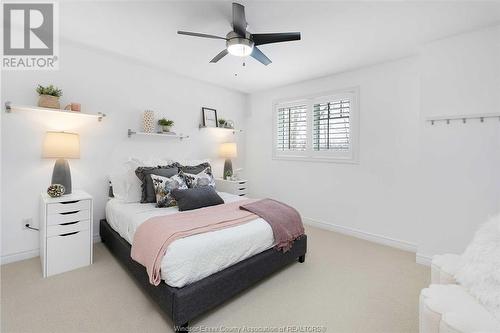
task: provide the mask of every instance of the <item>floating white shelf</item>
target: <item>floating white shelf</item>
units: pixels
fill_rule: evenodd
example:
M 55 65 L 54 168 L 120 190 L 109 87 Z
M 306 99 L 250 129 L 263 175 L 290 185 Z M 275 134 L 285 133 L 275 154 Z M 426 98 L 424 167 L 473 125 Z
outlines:
M 72 111 L 61 109 L 56 109 L 39 107 L 35 106 L 15 105 L 11 104 L 11 102 L 5 102 L 5 112 L 10 113 L 13 111 L 27 111 L 31 112 L 35 111 L 36 112 L 40 111 L 42 112 L 61 113 L 82 116 L 97 118 L 99 122 L 107 115 L 100 112 L 96 114 L 92 114 L 88 113 Z
M 181 140 L 189 137 L 188 135 L 178 134 L 170 134 L 158 133 L 138 132 L 128 129 L 127 134 L 129 138 L 133 135 L 149 136 L 153 136 L 169 138 L 176 138 Z
M 200 131 L 202 129 L 210 128 L 208 129 L 214 129 L 227 131 L 231 131 L 234 133 L 232 134 L 239 133 L 243 132 L 243 130 L 241 129 L 228 128 L 222 127 L 210 127 L 204 126 L 200 124 L 199 127 Z

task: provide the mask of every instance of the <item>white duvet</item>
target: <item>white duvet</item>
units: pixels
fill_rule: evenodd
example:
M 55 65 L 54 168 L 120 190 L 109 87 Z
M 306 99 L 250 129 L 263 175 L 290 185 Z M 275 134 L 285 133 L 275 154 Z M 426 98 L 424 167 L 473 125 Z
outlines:
M 181 287 L 200 280 L 254 255 L 262 252 L 272 247 L 274 242 L 272 230 L 269 224 L 262 219 L 258 218 L 245 224 L 216 231 L 195 235 L 174 241 L 168 248 L 161 264 L 161 277 L 169 285 L 173 287 Z M 106 206 L 106 218 L 112 228 L 131 244 L 137 227 L 151 217 L 179 213 L 177 207 L 163 208 L 156 208 L 154 204 L 124 203 L 116 199 L 110 199 Z M 218 192 L 225 202 L 231 202 L 242 200 L 241 197 L 222 192 Z

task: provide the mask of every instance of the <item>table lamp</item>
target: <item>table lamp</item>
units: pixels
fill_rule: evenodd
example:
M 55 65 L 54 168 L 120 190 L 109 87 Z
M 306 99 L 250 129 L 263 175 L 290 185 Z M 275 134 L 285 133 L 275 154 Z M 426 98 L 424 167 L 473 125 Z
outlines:
M 46 134 L 43 145 L 43 158 L 56 158 L 56 160 L 53 171 L 51 184 L 62 184 L 65 188 L 65 194 L 69 194 L 72 192 L 71 175 L 69 164 L 66 159 L 72 158 L 73 159 L 80 159 L 80 150 L 79 135 L 75 133 L 59 132 L 48 131 Z
M 233 143 L 225 143 L 221 144 L 219 152 L 219 155 L 225 159 L 223 177 L 225 180 L 233 175 L 232 163 L 231 158 L 233 158 L 237 157 L 237 147 L 236 143 L 232 142 Z

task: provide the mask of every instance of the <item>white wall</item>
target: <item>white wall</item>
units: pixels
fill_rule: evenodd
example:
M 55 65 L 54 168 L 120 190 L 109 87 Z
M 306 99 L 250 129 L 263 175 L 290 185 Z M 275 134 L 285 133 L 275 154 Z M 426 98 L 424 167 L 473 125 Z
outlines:
M 448 125 L 442 123 L 432 126 L 428 123 L 422 122 L 421 134 L 422 140 L 421 148 L 422 192 L 420 203 L 422 233 L 419 242 L 419 253 L 424 256 L 450 251 L 461 252 L 480 223 L 484 222 L 489 215 L 500 213 L 500 118 L 485 120 L 484 124 L 476 120 L 464 124 L 459 120 Z M 424 46 L 421 53 L 421 65 L 422 117 L 449 115 L 500 113 L 500 25 L 434 42 Z
M 45 130 L 65 130 L 79 133 L 81 142 L 81 159 L 70 161 L 73 179 L 73 188 L 81 188 L 92 194 L 95 200 L 94 235 L 98 234 L 98 220 L 104 217 L 104 207 L 107 197 L 107 176 L 112 167 L 129 156 L 179 158 L 215 158 L 214 172 L 219 176 L 222 172 L 222 164 L 216 155 L 218 142 L 237 140 L 240 150 L 244 152 L 244 137 L 230 133 L 197 129 L 201 118 L 201 106 L 217 108 L 219 116 L 234 120 L 238 127 L 242 127 L 246 95 L 145 66 L 118 55 L 87 48 L 74 43 L 66 42 L 61 45 L 60 70 L 50 72 L 34 71 L 2 72 L 2 103 L 7 100 L 17 104 L 36 105 L 37 99 L 35 88 L 37 84 L 53 84 L 63 89 L 62 105 L 72 101 L 80 102 L 84 112 L 103 112 L 108 115 L 102 122 L 82 117 L 35 112 L 25 112 L 1 113 L 2 159 L 2 256 L 3 262 L 38 255 L 38 233 L 24 228 L 22 220 L 26 218 L 34 218 L 34 224 L 38 225 L 39 194 L 49 186 L 54 161 L 41 159 L 41 147 Z M 189 139 L 183 141 L 153 137 L 133 137 L 129 139 L 126 134 L 128 128 L 140 129 L 142 113 L 145 109 L 155 110 L 157 117 L 165 116 L 175 120 L 175 131 L 190 135 Z M 235 160 L 235 168 L 243 164 L 243 158 Z
M 418 221 L 414 214 L 409 214 L 418 198 L 417 191 L 412 191 L 418 184 L 414 176 L 417 172 L 418 155 L 414 153 L 418 150 L 419 97 L 418 64 L 415 57 L 403 60 L 301 83 L 250 95 L 250 109 L 247 121 L 247 173 L 252 185 L 249 189 L 253 195 L 274 197 L 296 206 L 305 218 L 329 224 L 343 226 L 409 242 L 416 243 L 415 233 L 418 229 Z M 313 162 L 272 160 L 272 103 L 276 100 L 347 88 L 359 85 L 360 97 L 360 138 L 359 165 Z
M 479 123 L 475 122 L 431 125 L 424 120 L 430 115 L 500 113 L 500 27 L 490 28 L 437 41 L 422 47 L 420 54 L 411 58 L 317 79 L 250 95 L 250 108 L 247 121 L 247 143 L 246 169 L 252 184 L 251 193 L 256 196 L 271 196 L 295 205 L 308 221 L 318 221 L 332 228 L 405 248 L 412 248 L 407 243 L 414 244 L 418 249 L 419 260 L 426 261 L 434 254 L 446 252 L 462 252 L 475 230 L 489 215 L 500 212 L 500 122 L 498 118 Z M 276 100 L 339 89 L 360 86 L 360 161 L 359 165 L 272 160 L 272 102 Z

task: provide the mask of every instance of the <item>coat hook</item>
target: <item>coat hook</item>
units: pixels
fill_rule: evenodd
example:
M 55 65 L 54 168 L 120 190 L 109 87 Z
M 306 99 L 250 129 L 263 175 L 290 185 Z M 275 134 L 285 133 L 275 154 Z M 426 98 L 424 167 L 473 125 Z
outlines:
M 447 119 L 446 122 L 449 126 L 450 123 L 450 119 Z
M 431 125 L 434 125 L 434 120 L 431 120 Z
M 462 119 L 464 124 L 466 123 L 466 118 L 464 118 Z
M 483 122 L 484 122 L 484 117 L 480 117 L 480 121 Z

